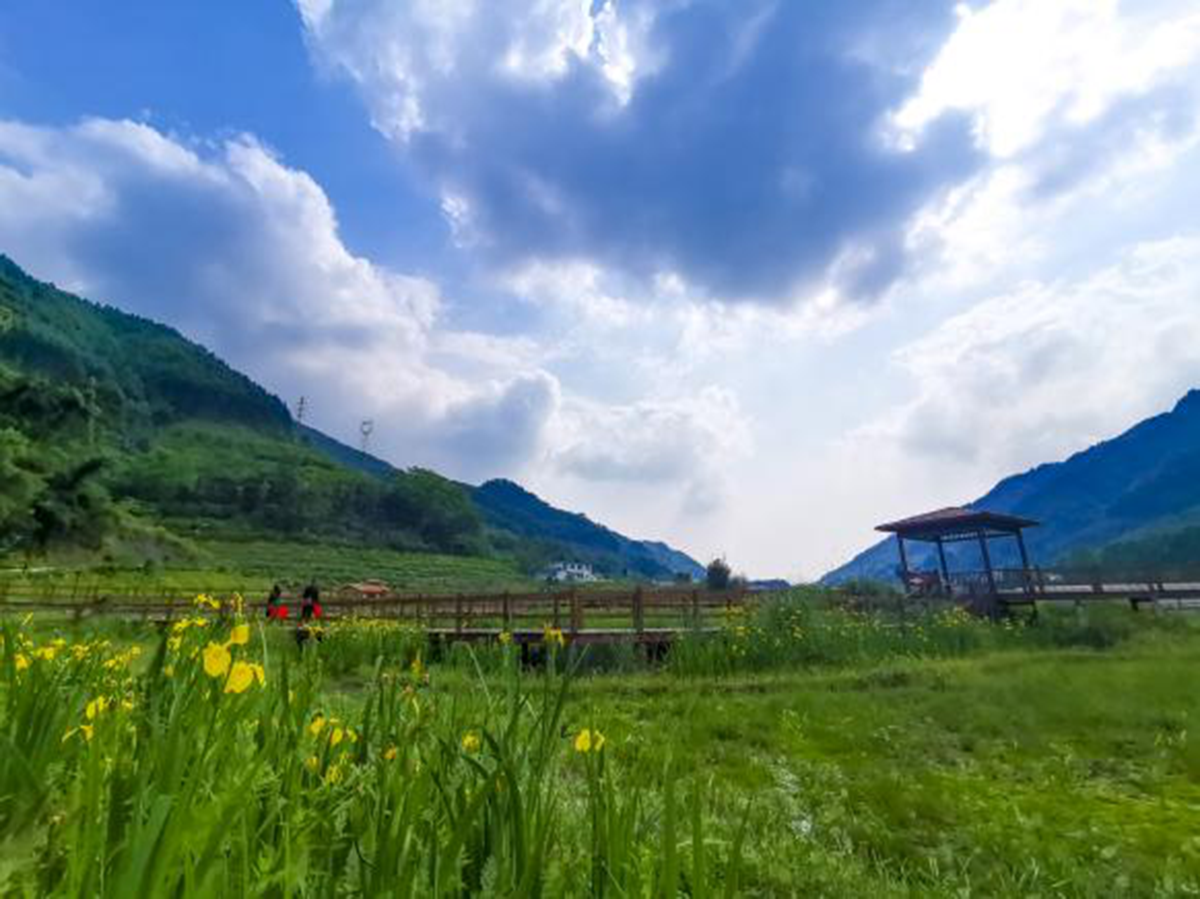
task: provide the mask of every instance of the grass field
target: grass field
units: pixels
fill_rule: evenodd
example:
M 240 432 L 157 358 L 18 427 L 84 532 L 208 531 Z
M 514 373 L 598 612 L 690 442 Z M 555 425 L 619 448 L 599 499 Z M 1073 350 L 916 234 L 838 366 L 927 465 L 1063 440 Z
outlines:
M 367 579 L 382 580 L 400 591 L 416 593 L 447 593 L 530 589 L 532 581 L 506 559 L 399 552 L 377 548 L 289 542 L 251 542 L 211 542 L 202 545 L 203 559 L 186 565 L 122 568 L 47 566 L 26 570 L 13 560 L 0 575 L 0 590 L 10 596 L 84 599 L 104 593 L 153 597 L 203 593 L 220 594 L 241 590 L 248 598 L 264 596 L 274 582 L 300 587 L 313 578 L 326 588 Z
M 890 622 L 787 602 L 732 620 L 720 635 L 684 642 L 664 664 L 649 668 L 628 650 L 556 648 L 547 667 L 521 669 L 513 646 L 457 647 L 431 662 L 423 634 L 381 623 L 340 623 L 299 651 L 288 631 L 238 627 L 237 615 L 160 634 L 129 624 L 61 634 L 34 619 L 6 629 L 0 671 L 0 893 L 7 895 L 537 895 L 1118 896 L 1193 895 L 1200 890 L 1200 746 L 1196 739 L 1200 629 L 1186 616 L 1134 615 L 1121 607 L 1045 616 L 1035 625 L 992 625 L 945 613 L 896 627 Z

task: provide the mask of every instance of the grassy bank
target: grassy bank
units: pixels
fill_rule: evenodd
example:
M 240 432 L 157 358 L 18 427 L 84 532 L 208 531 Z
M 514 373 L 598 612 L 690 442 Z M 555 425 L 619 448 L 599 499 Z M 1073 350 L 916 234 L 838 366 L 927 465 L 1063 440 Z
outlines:
M 725 631 L 650 669 L 631 653 L 577 657 L 571 647 L 556 650 L 549 666 L 524 670 L 512 645 L 453 650 L 431 664 L 422 634 L 378 623 L 338 624 L 299 651 L 289 630 L 240 629 L 237 614 L 160 635 L 128 625 L 55 635 L 35 620 L 7 630 L 0 665 L 0 736 L 12 751 L 0 755 L 0 892 L 30 895 L 167 893 L 402 895 L 1189 895 L 1200 886 L 1200 749 L 1194 735 L 1200 697 L 1191 684 L 1200 659 L 1200 637 L 1190 619 L 1110 611 L 1045 617 L 1035 626 L 994 625 L 946 616 L 889 627 L 883 621 L 793 605 L 730 621 Z
M 80 567 L 53 562 L 26 567 L 18 560 L 10 560 L 0 573 L 0 590 L 12 596 L 86 599 L 101 594 L 159 597 L 201 593 L 224 594 L 239 591 L 248 597 L 261 598 L 275 582 L 301 586 L 313 578 L 326 588 L 369 579 L 381 580 L 399 590 L 417 593 L 454 593 L 528 589 L 533 582 L 521 573 L 510 559 L 399 552 L 385 549 L 326 543 L 228 541 L 200 544 L 200 557 L 188 563 L 131 568 L 96 566 Z

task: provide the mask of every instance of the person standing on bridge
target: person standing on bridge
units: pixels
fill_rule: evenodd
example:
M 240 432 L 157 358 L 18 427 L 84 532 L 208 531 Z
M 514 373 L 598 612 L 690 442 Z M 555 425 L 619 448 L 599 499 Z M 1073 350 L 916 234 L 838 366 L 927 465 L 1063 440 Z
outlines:
M 272 589 L 267 599 L 266 610 L 266 618 L 270 621 L 280 621 L 285 620 L 288 616 L 288 609 L 282 600 L 282 591 L 279 584 L 275 584 Z

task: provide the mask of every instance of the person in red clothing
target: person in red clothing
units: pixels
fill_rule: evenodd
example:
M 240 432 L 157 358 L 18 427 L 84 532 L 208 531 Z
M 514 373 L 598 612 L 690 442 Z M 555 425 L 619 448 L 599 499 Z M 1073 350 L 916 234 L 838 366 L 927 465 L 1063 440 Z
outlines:
M 283 603 L 281 587 L 275 583 L 267 599 L 266 614 L 268 621 L 280 621 L 285 620 L 288 616 L 288 607 Z
M 305 589 L 303 593 L 303 600 L 301 610 L 301 617 L 302 621 L 308 621 L 314 619 L 320 619 L 323 615 L 323 611 L 319 601 L 320 597 L 319 589 L 315 582 L 311 582 Z
M 314 581 L 310 583 L 303 592 L 300 614 L 300 622 L 297 628 L 296 635 L 297 644 L 302 647 L 310 637 L 315 637 L 318 642 L 322 639 L 322 630 L 314 623 L 323 617 L 323 610 L 320 603 L 319 589 Z

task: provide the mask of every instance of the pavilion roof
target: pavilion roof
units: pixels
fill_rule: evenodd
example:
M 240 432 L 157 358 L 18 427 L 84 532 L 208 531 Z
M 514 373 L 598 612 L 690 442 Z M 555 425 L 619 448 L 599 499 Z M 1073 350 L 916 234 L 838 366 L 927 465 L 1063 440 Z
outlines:
M 986 535 L 1005 534 L 1014 534 L 1025 528 L 1037 526 L 1039 522 L 1018 516 L 965 507 L 949 507 L 877 526 L 876 530 L 915 540 L 960 539 L 976 536 L 980 531 Z

